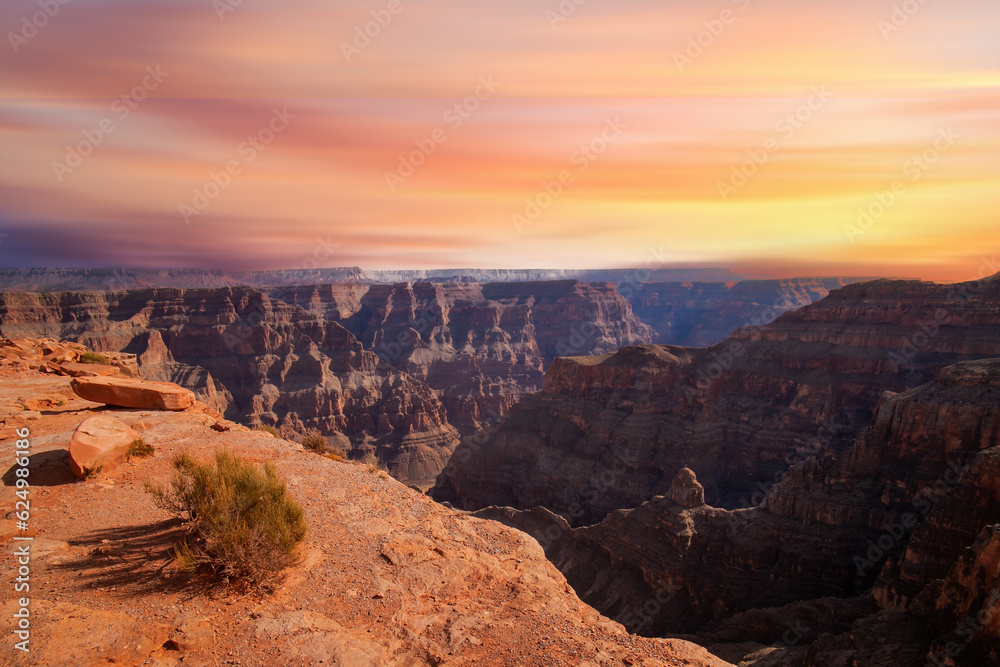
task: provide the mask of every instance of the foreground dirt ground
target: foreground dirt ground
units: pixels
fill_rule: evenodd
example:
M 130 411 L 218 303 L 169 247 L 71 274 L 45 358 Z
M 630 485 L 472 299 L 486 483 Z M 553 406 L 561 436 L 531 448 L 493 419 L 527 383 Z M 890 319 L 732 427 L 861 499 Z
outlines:
M 3 367 L 0 371 L 0 440 L 5 463 L 0 491 L 0 529 L 5 551 L 0 566 L 4 627 L 0 665 L 108 665 L 344 665 L 349 667 L 432 665 L 602 665 L 678 665 L 722 667 L 729 665 L 689 642 L 634 637 L 580 601 L 532 538 L 497 523 L 468 517 L 438 505 L 385 475 L 352 463 L 334 462 L 304 450 L 298 445 L 227 423 L 228 431 L 213 430 L 220 417 L 200 405 L 175 413 L 110 408 L 75 397 L 66 378 Z M 305 509 L 310 528 L 300 558 L 275 594 L 267 597 L 207 592 L 176 571 L 170 553 L 183 528 L 153 505 L 143 483 L 168 481 L 171 457 L 184 450 L 206 459 L 223 446 L 254 462 L 273 461 Z M 67 448 L 73 431 L 84 418 L 109 413 L 136 429 L 156 450 L 154 457 L 135 460 L 83 482 L 71 475 Z M 15 428 L 30 429 L 30 530 L 19 530 L 15 514 Z M 14 614 L 21 596 L 30 596 L 30 654 L 15 649 Z M 17 570 L 14 548 L 30 543 L 30 593 L 15 593 Z M 32 536 L 32 542 L 14 542 L 13 536 Z

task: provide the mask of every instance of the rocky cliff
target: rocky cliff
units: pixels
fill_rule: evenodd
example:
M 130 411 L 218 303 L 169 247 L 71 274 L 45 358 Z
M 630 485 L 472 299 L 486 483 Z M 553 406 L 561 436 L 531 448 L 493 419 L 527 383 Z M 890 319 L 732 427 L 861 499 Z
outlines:
M 704 492 L 691 470 L 681 470 L 665 493 L 632 509 L 614 511 L 598 524 L 574 529 L 549 510 L 485 509 L 476 515 L 496 519 L 532 533 L 584 600 L 634 630 L 656 635 L 686 633 L 736 663 L 768 644 L 773 664 L 922 666 L 928 664 L 979 665 L 996 662 L 1000 649 L 1000 358 L 961 363 L 941 370 L 933 381 L 899 394 L 887 393 L 878 404 L 871 425 L 843 452 L 825 452 L 793 466 L 769 492 L 760 507 L 729 511 L 704 504 Z
M 15 369 L 20 362 L 0 364 L 0 424 L 6 461 L 14 464 L 15 438 L 23 438 L 30 476 L 30 517 L 27 531 L 10 518 L 0 518 L 0 535 L 32 538 L 12 543 L 20 552 L 24 575 L 15 567 L 2 568 L 0 583 L 10 593 L 1 600 L 7 639 L 0 648 L 0 663 L 13 666 L 182 665 L 343 665 L 369 667 L 608 665 L 642 665 L 646 667 L 732 667 L 687 641 L 637 638 L 580 601 L 530 537 L 493 522 L 462 516 L 436 504 L 385 475 L 348 462 L 334 462 L 286 441 L 233 424 L 221 432 L 210 427 L 220 416 L 201 404 L 179 412 L 113 409 L 75 397 L 66 378 Z M 255 464 L 271 461 L 303 508 L 309 528 L 298 558 L 274 593 L 263 596 L 204 590 L 177 568 L 171 553 L 185 531 L 176 520 L 153 504 L 144 484 L 163 484 L 173 476 L 172 458 L 184 450 L 197 459 L 208 459 L 221 447 Z M 81 481 L 72 476 L 67 449 L 76 426 L 92 415 L 113 415 L 137 431 L 154 452 Z M 18 498 L 13 466 L 0 487 L 0 504 L 12 511 Z M 29 627 L 20 638 L 11 632 L 22 609 Z M 43 411 L 23 407 L 45 403 Z M 23 640 L 26 653 L 14 646 Z
M 637 316 L 656 331 L 656 343 L 701 347 L 713 345 L 724 340 L 741 327 L 767 324 L 785 312 L 803 307 L 827 296 L 830 291 L 866 279 L 858 278 L 795 278 L 779 280 L 751 280 L 735 282 L 691 282 L 645 283 L 637 288 L 623 287 L 623 294 L 628 297 Z
M 682 466 L 692 469 L 704 485 L 709 504 L 728 508 L 756 506 L 790 466 L 813 456 L 838 453 L 869 424 L 883 391 L 902 391 L 925 382 L 940 368 L 958 361 L 993 356 L 1000 347 L 1000 279 L 996 277 L 948 286 L 914 281 L 878 281 L 842 287 L 815 304 L 785 314 L 769 325 L 739 329 L 730 339 L 709 348 L 646 346 L 626 348 L 612 355 L 555 360 L 547 372 L 543 392 L 525 397 L 500 424 L 463 443 L 436 483 L 434 497 L 472 510 L 492 505 L 526 508 L 541 505 L 568 517 L 574 526 L 597 522 L 616 509 L 636 507 L 655 495 L 663 495 Z
M 196 391 L 200 398 L 232 419 L 251 424 L 273 425 L 291 435 L 316 428 L 356 456 L 374 453 L 397 478 L 424 485 L 434 478 L 452 452 L 458 438 L 437 395 L 426 384 L 382 363 L 374 353 L 367 351 L 344 327 L 245 287 L 204 290 L 157 289 L 120 292 L 45 293 L 0 293 L 0 332 L 13 336 L 49 336 L 73 340 L 99 351 L 123 351 L 137 355 L 144 378 L 174 381 Z
M 654 333 L 633 314 L 631 306 L 610 283 L 585 283 L 570 281 L 483 284 L 473 283 L 440 284 L 425 282 L 367 286 L 349 285 L 324 285 L 274 289 L 270 295 L 342 324 L 383 361 L 427 383 L 440 394 L 452 423 L 467 435 L 474 432 L 484 424 L 498 419 L 522 396 L 542 388 L 543 368 L 558 356 L 598 354 L 615 351 L 622 346 L 651 341 Z

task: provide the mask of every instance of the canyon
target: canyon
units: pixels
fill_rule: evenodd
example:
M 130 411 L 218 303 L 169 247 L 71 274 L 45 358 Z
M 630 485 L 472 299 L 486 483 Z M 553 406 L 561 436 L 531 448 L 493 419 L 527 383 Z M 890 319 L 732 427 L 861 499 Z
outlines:
M 353 456 L 377 455 L 399 479 L 428 487 L 462 435 L 470 435 L 497 421 L 523 397 L 542 389 L 544 370 L 558 357 L 605 354 L 664 336 L 642 322 L 626 297 L 632 286 L 574 280 L 484 283 L 482 282 L 368 284 L 348 282 L 257 289 L 243 285 L 203 289 L 157 288 L 102 291 L 49 292 L 7 291 L 0 293 L 0 333 L 11 336 L 48 336 L 78 341 L 99 351 L 133 353 L 144 377 L 175 382 L 196 392 L 205 402 L 242 423 L 274 426 L 293 437 L 315 428 Z M 671 322 L 712 321 L 698 330 L 720 332 L 749 318 L 771 318 L 779 312 L 759 294 L 778 295 L 784 308 L 821 295 L 834 281 L 799 280 L 721 283 L 731 301 L 706 301 L 701 311 L 691 310 L 708 287 L 702 283 L 681 284 L 673 293 L 660 283 L 641 293 L 646 314 L 669 311 Z M 92 270 L 7 271 L 8 278 L 21 277 L 21 286 L 58 285 L 74 279 L 96 288 L 123 284 L 115 272 Z M 130 272 L 129 281 L 190 284 L 208 278 L 200 272 Z M 719 321 L 719 314 L 732 306 L 732 299 L 744 299 L 735 320 Z M 288 275 L 263 272 L 254 275 L 257 283 L 279 282 Z M 231 282 L 236 278 L 214 271 L 214 281 Z
M 841 452 L 870 422 L 883 391 L 902 391 L 928 381 L 936 370 L 959 361 L 996 356 L 1000 329 L 1000 281 L 995 277 L 953 285 L 888 280 L 849 285 L 808 306 L 786 313 L 768 325 L 741 328 L 723 343 L 705 348 L 647 345 L 626 347 L 613 354 L 558 359 L 549 367 L 542 391 L 525 397 L 502 421 L 463 443 L 436 483 L 434 496 L 471 511 L 495 504 L 523 509 L 541 505 L 567 516 L 574 525 L 598 522 L 613 510 L 632 507 L 667 491 L 679 469 L 689 467 L 703 484 L 709 504 L 730 509 L 755 506 L 791 464 L 827 452 Z
M 462 442 L 431 493 L 435 498 L 533 534 L 582 599 L 637 633 L 691 638 L 734 663 L 760 665 L 982 665 L 1000 660 L 1000 561 L 998 550 L 1000 483 L 1000 276 L 953 285 L 888 280 L 849 286 L 765 326 L 738 330 L 730 340 L 706 349 L 643 345 L 598 357 L 557 360 L 547 373 L 544 391 L 521 401 L 497 426 Z
M 445 408 L 447 422 L 465 436 L 502 417 L 521 397 L 541 389 L 544 370 L 558 357 L 604 354 L 624 346 L 661 341 L 720 340 L 738 326 L 769 321 L 782 312 L 821 297 L 846 279 L 807 279 L 713 283 L 634 283 L 637 278 L 663 274 L 684 275 L 683 270 L 628 274 L 627 270 L 581 273 L 619 279 L 619 283 L 571 280 L 482 283 L 477 278 L 522 278 L 546 273 L 467 271 L 456 276 L 464 282 L 360 283 L 374 277 L 349 269 L 228 274 L 222 272 L 59 269 L 0 271 L 0 330 L 11 336 L 51 336 L 82 340 L 100 350 L 135 352 L 149 376 L 174 381 L 194 390 L 211 405 L 249 423 L 287 424 L 289 429 L 316 428 L 331 436 L 341 432 L 322 420 L 300 414 L 285 421 L 287 410 L 259 393 L 272 383 L 252 381 L 224 367 L 219 350 L 211 352 L 212 362 L 205 362 L 191 345 L 183 348 L 175 331 L 195 332 L 199 327 L 224 328 L 220 335 L 229 352 L 273 354 L 286 335 L 257 335 L 282 318 L 296 327 L 310 318 L 340 324 L 381 361 L 432 388 Z M 154 312 L 158 299 L 180 299 L 180 309 L 218 302 L 226 311 L 219 321 L 172 314 L 170 318 L 142 318 L 148 300 Z M 78 288 L 57 299 L 30 296 L 36 291 L 73 285 Z M 324 278 L 325 284 L 286 285 L 291 279 Z M 109 305 L 102 306 L 91 292 L 108 294 Z M 204 292 L 189 287 L 199 283 L 219 286 Z M 274 307 L 279 302 L 309 311 Z M 398 279 L 407 273 L 379 275 Z M 123 323 L 133 322 L 131 334 Z M 642 308 L 642 318 L 632 308 Z
M 630 285 L 619 286 L 619 290 L 630 301 L 637 316 L 653 328 L 657 336 L 652 342 L 690 347 L 703 347 L 720 343 L 741 327 L 767 324 L 785 312 L 803 307 L 827 296 L 832 290 L 869 279 L 859 278 L 797 278 L 780 280 L 752 280 L 721 282 L 645 282 L 638 286 Z
M 463 516 L 496 521 L 529 535 L 579 599 L 636 635 L 692 642 L 741 667 L 980 665 L 1000 660 L 1000 378 L 1000 274 L 950 285 L 898 280 L 810 279 L 759 281 L 640 283 L 568 280 L 536 282 L 329 282 L 321 284 L 61 292 L 0 292 L 0 335 L 67 339 L 108 354 L 122 369 L 189 387 L 227 426 L 269 424 L 293 440 L 314 428 L 355 459 L 374 453 L 394 476 Z

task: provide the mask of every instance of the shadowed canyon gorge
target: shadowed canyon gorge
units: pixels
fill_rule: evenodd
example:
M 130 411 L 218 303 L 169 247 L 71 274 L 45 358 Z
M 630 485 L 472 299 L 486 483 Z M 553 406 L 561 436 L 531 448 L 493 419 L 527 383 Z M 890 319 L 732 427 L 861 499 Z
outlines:
M 445 281 L 327 282 L 322 284 L 224 285 L 202 289 L 153 285 L 139 289 L 31 291 L 60 281 L 59 275 L 32 274 L 17 285 L 13 273 L 0 297 L 0 334 L 8 338 L 62 338 L 134 361 L 142 378 L 177 382 L 227 421 L 274 427 L 293 440 L 314 428 L 355 459 L 374 453 L 394 477 L 467 516 L 499 522 L 533 537 L 582 601 L 635 634 L 695 642 L 731 664 L 760 667 L 772 665 L 906 667 L 995 664 L 1000 654 L 1000 274 L 959 284 L 837 278 L 712 282 L 629 282 L 628 275 L 604 275 L 605 280 Z

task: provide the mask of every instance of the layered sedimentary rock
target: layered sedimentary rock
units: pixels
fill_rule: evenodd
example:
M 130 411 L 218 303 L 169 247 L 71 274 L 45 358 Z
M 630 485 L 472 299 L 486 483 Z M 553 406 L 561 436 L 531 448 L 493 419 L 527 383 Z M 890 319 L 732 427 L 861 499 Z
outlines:
M 436 394 L 424 383 L 385 365 L 344 328 L 297 307 L 273 300 L 252 288 L 241 287 L 209 290 L 159 290 L 77 293 L 0 293 L 0 331 L 70 338 L 98 351 L 124 351 L 136 354 L 146 379 L 169 380 L 191 389 L 230 419 L 277 426 L 290 435 L 315 428 L 328 435 L 343 434 L 352 442 L 354 456 L 374 452 L 398 478 L 422 484 L 433 478 L 449 457 L 458 439 Z
M 567 516 L 575 526 L 599 521 L 613 510 L 638 506 L 653 496 L 665 494 L 678 470 L 689 466 L 704 486 L 709 505 L 728 507 L 755 507 L 789 466 L 812 456 L 840 452 L 870 421 L 882 391 L 901 391 L 928 381 L 934 371 L 957 361 L 993 356 L 1000 347 L 1000 280 L 993 278 L 947 286 L 913 281 L 878 281 L 847 286 L 810 306 L 785 314 L 769 325 L 740 329 L 727 341 L 705 349 L 638 345 L 610 355 L 556 360 L 547 371 L 543 392 L 525 397 L 500 424 L 464 442 L 438 480 L 433 497 L 473 510 L 496 504 L 524 508 L 541 505 Z
M 563 518 L 541 508 L 525 511 L 491 508 L 476 515 L 499 520 L 533 534 L 584 600 L 634 630 L 655 634 L 690 633 L 703 644 L 753 642 L 779 646 L 784 665 L 811 656 L 809 664 L 921 665 L 949 654 L 959 665 L 991 664 L 1000 653 L 1000 358 L 963 362 L 941 370 L 933 381 L 899 394 L 886 393 L 876 408 L 872 423 L 842 452 L 825 451 L 792 467 L 770 491 L 759 507 L 730 511 L 698 503 L 701 490 L 690 469 L 680 470 L 666 493 L 634 508 L 612 512 L 600 524 L 572 529 Z
M 734 282 L 694 282 L 644 283 L 636 289 L 623 288 L 623 292 L 629 299 L 637 316 L 656 331 L 656 343 L 701 347 L 715 344 L 727 339 L 737 328 L 767 324 L 785 312 L 806 306 L 828 295 L 830 291 L 864 279 L 858 278 L 794 278 L 778 280 L 753 280 Z
M 420 379 L 438 391 L 447 409 L 450 421 L 465 433 L 472 433 L 482 425 L 500 418 L 521 396 L 541 389 L 544 367 L 558 356 L 596 354 L 615 351 L 622 346 L 651 341 L 653 332 L 633 315 L 630 303 L 618 294 L 612 284 L 557 281 L 522 283 L 406 283 L 391 285 L 326 285 L 273 289 L 271 296 L 302 307 L 329 320 L 339 322 L 385 362 Z

